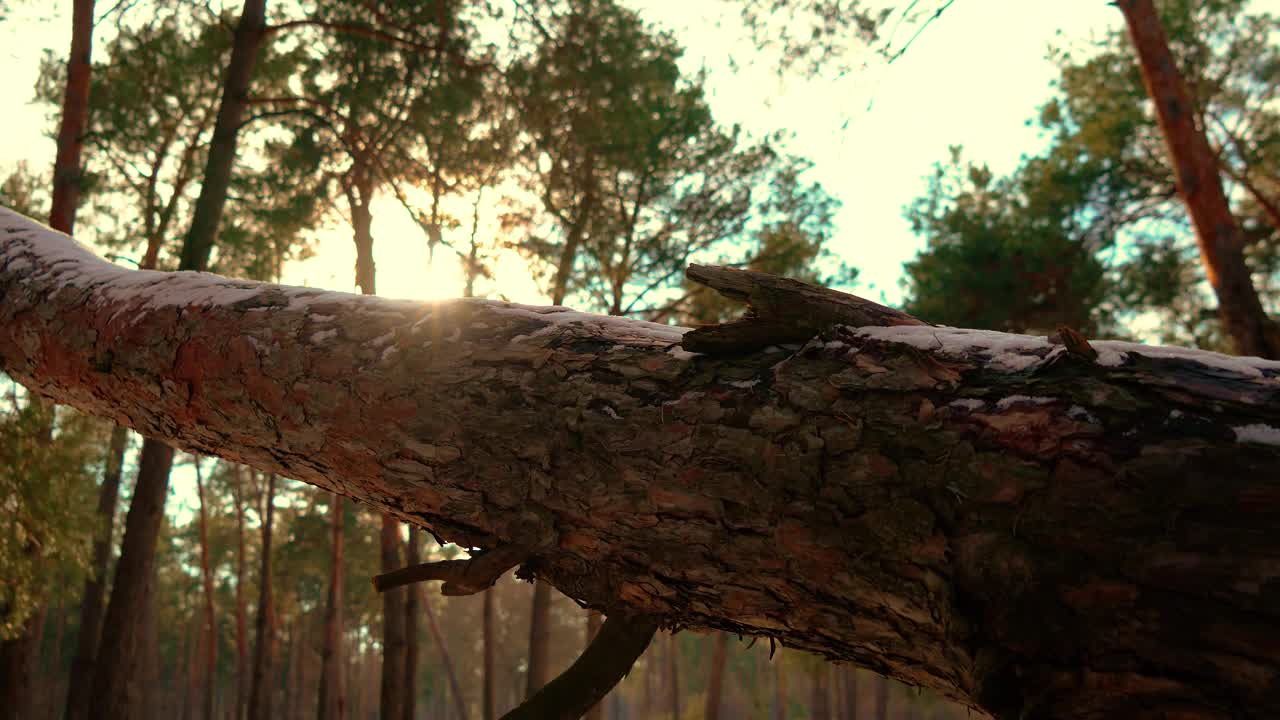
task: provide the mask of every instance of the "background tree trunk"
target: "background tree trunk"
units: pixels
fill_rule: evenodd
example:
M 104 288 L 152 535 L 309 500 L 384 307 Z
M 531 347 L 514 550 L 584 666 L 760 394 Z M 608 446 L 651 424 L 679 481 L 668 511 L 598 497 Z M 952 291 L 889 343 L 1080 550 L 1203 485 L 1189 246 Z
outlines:
M 483 657 L 482 676 L 482 715 L 485 720 L 496 720 L 495 651 L 496 651 L 494 593 L 489 590 L 483 593 L 482 648 Z
M 667 666 L 670 716 L 672 720 L 680 720 L 681 714 L 681 707 L 679 665 L 679 655 L 678 642 L 674 631 L 668 635 L 667 652 Z
M 535 580 L 533 584 L 532 601 L 530 617 L 530 629 L 527 678 L 525 698 L 529 698 L 547 683 L 549 655 L 551 586 L 542 581 Z
M 393 719 L 403 717 L 405 710 L 404 696 L 405 692 L 405 609 L 404 596 L 406 589 L 402 587 L 381 592 L 383 609 L 382 626 L 382 652 L 380 706 L 380 717 Z M 383 573 L 399 569 L 401 565 L 399 550 L 402 544 L 399 521 L 389 515 L 383 515 L 381 521 L 380 548 Z
M 830 685 L 830 666 L 825 663 L 815 664 L 811 673 L 812 689 L 810 708 L 810 715 L 812 720 L 831 720 Z
M 724 633 L 716 633 L 713 639 L 712 655 L 710 664 L 704 713 L 704 720 L 719 720 L 722 701 L 724 678 L 728 652 L 728 635 Z
M 110 562 L 116 509 L 128 436 L 128 429 L 116 424 L 111 433 L 104 477 L 99 491 L 98 514 L 104 524 L 94 542 L 92 563 L 81 598 L 77 647 L 68 682 L 67 700 L 64 717 L 68 720 L 89 720 L 90 689 L 101 631 L 106 580 Z
M 68 234 L 72 234 L 81 192 L 83 139 L 87 125 L 89 105 L 94 7 L 94 0 L 74 0 L 72 11 L 72 33 L 67 69 L 67 77 L 58 133 L 49 225 L 55 229 Z
M 858 669 L 852 666 L 844 666 L 841 671 L 844 676 L 843 702 L 844 708 L 845 720 L 857 720 L 858 712 Z
M 203 720 L 214 720 L 214 704 L 216 685 L 217 659 L 217 644 L 216 617 L 213 578 L 209 557 L 208 521 L 205 490 L 199 456 L 193 456 L 199 507 L 198 512 L 201 573 L 205 597 L 204 637 L 203 646 L 204 650 L 203 707 Z
M 888 679 L 882 676 L 877 676 L 874 683 L 875 687 L 875 720 L 887 720 L 889 717 L 890 693 L 890 685 Z
M 275 487 L 276 475 L 268 472 L 263 480 L 262 504 L 261 557 L 259 584 L 259 598 L 255 629 L 254 663 L 251 681 L 248 713 L 250 720 L 267 720 L 272 717 L 271 703 L 274 641 L 275 637 L 271 563 Z
M 586 617 L 584 640 L 584 648 L 588 647 L 599 631 L 602 623 L 601 617 L 599 613 L 594 611 L 588 611 Z M 603 720 L 604 703 L 603 701 L 591 707 L 583 718 L 586 720 Z
M 244 470 L 242 465 L 234 464 L 231 470 L 233 474 L 233 501 L 235 506 L 237 541 L 235 606 L 236 618 L 236 685 L 235 720 L 244 720 L 247 709 L 249 689 L 249 671 L 247 625 L 247 597 L 245 585 L 246 574 L 245 491 L 243 482 Z
M 787 720 L 789 700 L 787 683 L 786 666 L 778 657 L 773 663 L 774 673 L 774 696 L 775 720 Z
M 330 495 L 331 556 L 329 584 L 325 615 L 321 673 L 319 685 L 318 720 L 344 720 L 346 703 L 343 663 L 343 634 L 344 526 L 345 500 L 335 493 Z
M 462 693 L 455 666 L 449 653 L 447 645 L 439 627 L 433 608 L 430 595 L 423 594 L 422 598 L 424 611 L 428 621 L 428 626 L 447 677 L 450 691 L 458 720 L 468 720 L 469 715 L 464 697 Z
M 1164 136 L 1179 194 L 1187 207 L 1197 238 L 1207 277 L 1217 296 L 1219 315 L 1237 353 L 1280 360 L 1280 327 L 1267 314 L 1256 291 L 1244 255 L 1244 236 L 1232 212 L 1221 181 L 1218 158 L 1206 138 L 1204 129 L 1196 126 L 1196 108 L 1171 52 L 1154 0 L 1119 0 L 1115 3 L 1122 11 L 1138 58 L 1145 86 L 1153 102 L 1158 122 Z
M 404 632 L 406 642 L 404 672 L 404 720 L 416 720 L 416 710 L 418 693 L 419 639 L 420 632 L 418 622 L 420 607 L 419 598 L 423 589 L 418 585 L 406 586 Z M 408 529 L 408 535 L 406 547 L 406 566 L 414 566 L 421 562 L 419 550 L 420 543 L 418 527 L 410 525 Z

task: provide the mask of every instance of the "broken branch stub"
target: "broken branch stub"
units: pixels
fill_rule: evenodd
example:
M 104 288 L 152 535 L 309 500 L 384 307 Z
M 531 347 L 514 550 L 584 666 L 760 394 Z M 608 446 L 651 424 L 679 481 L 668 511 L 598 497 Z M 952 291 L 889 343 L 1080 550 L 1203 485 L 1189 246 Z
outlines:
M 685 272 L 688 278 L 713 289 L 729 299 L 747 304 L 747 311 L 741 319 L 733 322 L 696 328 L 683 335 L 682 347 L 688 351 L 712 354 L 747 352 L 771 345 L 806 341 L 833 326 L 844 325 L 854 327 L 929 324 L 905 313 L 853 295 L 791 279 L 738 268 L 692 264 Z
M 650 618 L 630 617 L 618 613 L 608 616 L 599 631 L 579 658 L 567 669 L 523 703 L 503 716 L 501 720 L 576 720 L 604 698 L 627 674 L 650 643 L 659 625 Z
M 506 572 L 529 558 L 530 552 L 528 548 L 516 545 L 510 545 L 479 553 L 468 559 L 436 561 L 406 567 L 373 577 L 373 584 L 377 592 L 381 592 L 413 583 L 443 579 L 442 594 L 448 596 L 472 595 L 488 589 Z

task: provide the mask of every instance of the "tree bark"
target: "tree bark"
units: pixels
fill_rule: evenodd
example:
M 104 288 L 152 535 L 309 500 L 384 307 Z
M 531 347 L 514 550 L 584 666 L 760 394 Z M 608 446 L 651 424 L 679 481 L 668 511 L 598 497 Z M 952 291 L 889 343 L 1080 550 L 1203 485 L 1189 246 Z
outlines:
M 851 327 L 838 323 L 842 305 L 866 306 L 848 296 L 743 271 L 696 269 L 699 277 L 735 276 L 758 316 L 791 312 L 817 336 L 806 344 L 757 346 L 760 334 L 745 333 L 721 354 L 689 354 L 682 329 L 477 299 L 421 304 L 183 274 L 150 274 L 116 268 L 15 214 L 0 211 L 0 368 L 37 392 L 202 453 L 217 454 L 349 495 L 465 547 L 528 549 L 524 569 L 593 609 L 656 617 L 671 625 L 765 636 L 916 684 L 1001 717 L 1077 718 L 1196 711 L 1208 717 L 1265 717 L 1280 714 L 1274 687 L 1280 606 L 1272 595 L 1280 505 L 1272 478 L 1280 459 L 1280 363 L 1115 342 L 1094 342 L 1092 359 L 1045 338 L 909 324 L 878 309 L 895 327 Z
M 65 720 L 88 720 L 91 700 L 90 689 L 100 637 L 104 609 L 103 604 L 112 545 L 116 509 L 128 436 L 128 429 L 116 424 L 111 433 L 105 471 L 99 493 L 98 513 L 104 524 L 93 545 L 93 562 L 81 596 L 80 619 L 76 653 L 71 667 L 65 712 Z
M 705 701 L 704 720 L 719 720 L 723 694 L 724 675 L 727 663 L 728 647 L 728 635 L 722 632 L 714 634 L 712 655 Z
M 346 716 L 346 698 L 342 665 L 343 653 L 344 542 L 344 526 L 345 500 L 334 492 L 330 498 L 331 557 L 330 576 L 324 623 L 324 640 L 322 652 L 322 665 L 318 691 L 318 720 L 343 720 Z
M 1280 359 L 1280 326 L 1268 316 L 1259 298 L 1244 256 L 1244 236 L 1232 212 L 1222 184 L 1217 156 L 1210 145 L 1202 128 L 1196 125 L 1196 109 L 1185 82 L 1170 51 L 1166 34 L 1153 0 L 1117 0 L 1116 4 L 1122 11 L 1137 55 L 1146 89 L 1153 102 L 1173 170 L 1179 194 L 1187 208 L 1194 228 L 1207 277 L 1217 296 L 1220 318 L 1238 354 Z
M 217 640 L 215 603 L 213 577 L 209 557 L 208 523 L 205 491 L 199 456 L 193 456 L 199 507 L 198 512 L 201 574 L 205 598 L 205 614 L 203 626 L 204 638 L 204 648 L 203 716 L 204 720 L 214 720 L 214 704 L 217 663 Z
M 418 616 L 420 611 L 420 604 L 419 600 L 422 590 L 419 585 L 410 585 L 405 590 L 404 634 L 405 638 L 404 683 L 404 720 L 416 720 L 416 701 L 418 696 L 419 634 Z M 421 562 L 419 532 L 417 526 L 409 525 L 406 549 L 406 566 L 412 566 Z
M 82 188 L 82 160 L 83 138 L 87 127 L 90 89 L 94 0 L 73 0 L 72 33 L 67 68 L 67 78 L 58 134 L 49 225 L 55 229 L 68 234 L 72 233 Z
M 262 502 L 261 556 L 259 580 L 259 599 L 255 627 L 255 639 L 254 660 L 248 706 L 248 717 L 252 720 L 266 720 L 272 717 L 271 700 L 272 689 L 270 680 L 273 670 L 275 633 L 271 562 L 276 474 L 267 472 L 264 482 Z

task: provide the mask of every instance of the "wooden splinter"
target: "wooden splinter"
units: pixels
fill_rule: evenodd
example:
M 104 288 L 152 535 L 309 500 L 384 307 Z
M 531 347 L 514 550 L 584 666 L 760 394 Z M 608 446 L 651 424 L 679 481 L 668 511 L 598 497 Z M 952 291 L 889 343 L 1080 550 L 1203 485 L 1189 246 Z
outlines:
M 826 288 L 818 287 L 796 280 L 738 268 L 692 264 L 685 273 L 689 279 L 713 289 L 729 299 L 747 304 L 747 310 L 741 319 L 728 323 L 698 327 L 684 334 L 681 344 L 684 350 L 708 354 L 749 352 L 771 345 L 805 342 L 835 325 L 857 327 L 929 324 L 907 314 L 862 298 Z

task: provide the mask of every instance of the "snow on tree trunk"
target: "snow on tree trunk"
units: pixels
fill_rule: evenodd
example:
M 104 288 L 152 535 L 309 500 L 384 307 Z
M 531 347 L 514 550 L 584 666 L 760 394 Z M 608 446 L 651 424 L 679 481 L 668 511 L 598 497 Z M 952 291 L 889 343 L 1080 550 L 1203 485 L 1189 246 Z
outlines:
M 1279 714 L 1280 484 L 1280 362 L 1115 342 L 1088 343 L 929 326 L 835 292 L 743 271 L 694 268 L 775 324 L 762 330 L 717 330 L 713 356 L 683 350 L 708 343 L 668 326 L 488 300 L 406 302 L 183 273 L 148 273 L 112 267 L 60 235 L 12 213 L 0 212 L 0 368 L 37 392 L 193 451 L 227 458 L 342 493 L 465 547 L 530 549 L 522 569 L 597 611 L 655 617 L 667 625 L 759 635 L 857 664 L 1003 717 L 1135 717 L 1194 711 L 1204 717 L 1265 717 Z M 812 340 L 768 345 L 769 337 L 796 336 L 809 327 Z M 849 327 L 849 316 L 898 324 L 888 327 Z

